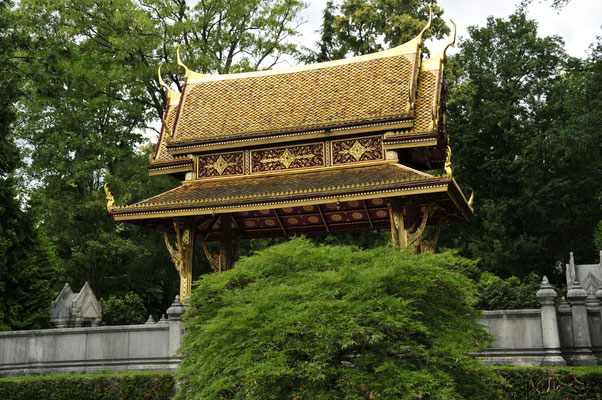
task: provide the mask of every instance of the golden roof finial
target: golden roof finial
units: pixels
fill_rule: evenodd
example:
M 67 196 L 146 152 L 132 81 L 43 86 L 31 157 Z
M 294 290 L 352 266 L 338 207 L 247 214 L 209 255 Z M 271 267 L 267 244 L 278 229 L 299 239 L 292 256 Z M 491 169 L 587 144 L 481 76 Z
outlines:
M 167 91 L 167 101 L 168 105 L 175 105 L 179 103 L 180 95 L 181 94 L 177 92 L 172 90 L 163 80 L 161 74 L 161 66 L 162 68 L 163 63 L 161 63 L 158 68 L 158 78 L 160 86 L 165 88 Z
M 432 13 L 432 9 L 430 5 L 428 5 L 429 11 L 429 19 L 427 24 L 422 30 L 419 35 L 420 38 L 422 38 L 423 34 L 429 29 L 432 27 L 432 17 L 433 17 Z
M 184 64 L 183 63 L 180 56 L 180 47 L 183 45 L 181 44 L 180 43 L 177 47 L 176 51 L 177 57 L 177 64 L 185 70 L 187 76 L 189 75 L 190 69 Z
M 455 22 L 451 19 L 450 18 L 451 24 L 452 22 L 454 28 L 453 31 L 453 37 L 452 41 L 448 44 L 447 44 L 443 50 L 443 58 L 445 58 L 445 54 L 448 47 L 455 47 L 456 37 L 456 26 Z
M 468 201 L 468 205 L 470 209 L 474 212 L 473 202 L 474 200 L 474 195 L 475 193 L 473 189 L 470 197 Z
M 107 201 L 107 210 L 110 212 L 114 210 L 115 209 L 114 205 L 115 201 L 113 196 L 110 192 L 108 188 L 108 184 L 109 183 L 105 182 L 104 187 L 104 189 Z
M 451 161 L 451 156 L 452 154 L 450 146 L 447 146 L 446 153 L 446 158 L 445 162 L 444 167 L 446 174 L 450 177 L 452 176 Z
M 187 82 L 193 81 L 191 82 L 197 83 L 210 76 L 211 75 L 195 72 L 189 69 L 182 61 L 180 55 L 180 51 L 179 51 L 182 44 L 179 44 L 176 50 L 177 58 L 177 64 L 185 70 L 186 78 Z

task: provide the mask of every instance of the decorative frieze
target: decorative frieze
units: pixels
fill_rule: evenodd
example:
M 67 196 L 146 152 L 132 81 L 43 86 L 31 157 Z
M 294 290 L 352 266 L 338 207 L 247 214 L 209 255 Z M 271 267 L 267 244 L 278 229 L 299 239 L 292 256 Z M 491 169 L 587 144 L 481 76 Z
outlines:
M 199 156 L 197 163 L 197 177 L 200 178 L 225 176 L 236 175 L 244 175 L 244 158 L 242 150 L 241 152 L 207 155 Z
M 323 143 L 308 144 L 293 146 L 255 150 L 251 150 L 251 173 L 268 172 L 282 170 L 287 170 L 303 168 L 320 167 L 324 166 L 324 147 Z
M 332 165 L 352 163 L 368 161 L 381 160 L 384 158 L 383 153 L 382 140 L 381 136 L 374 136 L 372 137 L 367 137 L 354 139 L 336 140 L 332 140 Z

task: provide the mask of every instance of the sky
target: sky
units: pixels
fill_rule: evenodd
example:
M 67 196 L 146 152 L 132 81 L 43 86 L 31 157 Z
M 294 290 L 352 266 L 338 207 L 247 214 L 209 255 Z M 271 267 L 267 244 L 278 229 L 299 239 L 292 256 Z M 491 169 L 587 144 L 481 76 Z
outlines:
M 560 35 L 565 41 L 565 49 L 570 55 L 581 58 L 586 57 L 588 46 L 596 40 L 596 36 L 602 36 L 602 0 L 573 0 L 561 10 L 556 10 L 551 7 L 551 0 L 546 1 L 534 0 L 527 10 L 527 18 L 534 19 L 538 22 L 538 32 L 540 36 Z M 452 19 L 456 22 L 459 37 L 467 37 L 467 27 L 471 25 L 485 26 L 488 15 L 492 15 L 497 18 L 505 18 L 514 12 L 520 0 L 438 0 L 438 4 L 444 9 L 444 16 L 446 20 Z M 300 27 L 300 43 L 304 45 L 318 41 L 317 31 L 321 24 L 321 14 L 327 0 L 305 0 L 310 6 L 303 12 L 303 17 L 307 22 Z M 449 42 L 448 38 L 439 42 L 425 43 L 434 52 Z M 450 49 L 447 54 L 453 54 L 456 50 Z

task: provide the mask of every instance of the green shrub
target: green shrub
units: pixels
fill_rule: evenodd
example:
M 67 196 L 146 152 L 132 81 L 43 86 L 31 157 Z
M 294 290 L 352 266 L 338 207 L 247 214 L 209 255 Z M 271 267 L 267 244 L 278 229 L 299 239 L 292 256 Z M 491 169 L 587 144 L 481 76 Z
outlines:
M 539 275 L 532 273 L 522 280 L 514 276 L 505 280 L 488 272 L 484 272 L 481 276 L 478 282 L 479 298 L 477 308 L 485 310 L 523 309 L 536 308 L 540 307 L 536 294 L 540 287 L 542 279 Z
M 602 400 L 602 366 L 596 367 L 564 367 L 560 368 L 542 367 L 493 367 L 492 369 L 501 379 L 501 383 L 495 398 L 518 400 L 563 400 L 567 399 L 574 400 Z
M 103 314 L 102 317 L 101 325 L 122 325 L 141 324 L 145 322 L 147 318 L 146 311 L 142 300 L 139 295 L 133 292 L 129 292 L 120 297 L 111 296 L 107 299 L 101 299 L 102 309 Z
M 5 400 L 142 400 L 168 400 L 172 394 L 174 385 L 174 377 L 168 373 L 139 373 L 109 374 L 66 375 L 35 376 L 0 379 L 0 399 Z
M 181 350 L 185 357 L 176 376 L 180 384 L 179 399 L 323 400 L 328 399 L 445 399 L 482 398 L 489 393 L 494 375 L 476 360 L 466 355 L 488 345 L 490 338 L 477 323 L 480 314 L 471 306 L 475 301 L 475 290 L 470 280 L 451 269 L 465 262 L 449 253 L 410 255 L 388 247 L 365 250 L 342 246 L 318 246 L 305 239 L 297 239 L 260 251 L 250 257 L 241 259 L 234 269 L 220 275 L 207 275 L 198 281 L 191 296 L 187 314 L 187 330 Z

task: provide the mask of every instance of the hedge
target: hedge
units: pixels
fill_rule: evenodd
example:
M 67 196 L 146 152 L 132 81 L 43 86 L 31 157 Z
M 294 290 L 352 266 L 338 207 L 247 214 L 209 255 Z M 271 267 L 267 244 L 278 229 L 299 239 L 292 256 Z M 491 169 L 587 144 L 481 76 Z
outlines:
M 508 400 L 512 399 L 529 400 L 574 400 L 578 399 L 587 400 L 602 400 L 602 366 L 592 367 L 505 367 L 492 367 L 497 376 L 501 378 L 497 399 Z
M 146 372 L 129 372 L 120 374 L 114 373 L 104 373 L 80 375 L 73 374 L 61 375 L 33 376 L 6 378 L 0 378 L 0 399 L 5 400 L 168 400 L 173 396 L 174 382 L 173 375 L 168 373 Z

